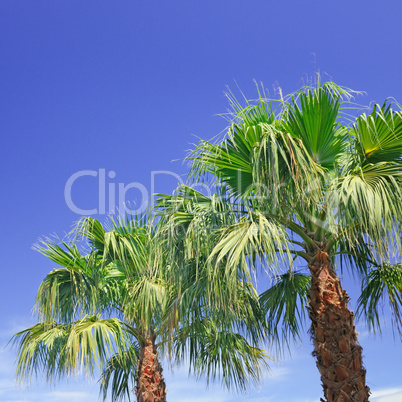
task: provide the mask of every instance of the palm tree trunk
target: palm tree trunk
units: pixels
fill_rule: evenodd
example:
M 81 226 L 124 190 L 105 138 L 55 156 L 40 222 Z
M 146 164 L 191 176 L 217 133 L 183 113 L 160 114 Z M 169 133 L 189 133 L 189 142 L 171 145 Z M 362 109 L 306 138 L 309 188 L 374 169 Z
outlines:
M 146 338 L 145 342 L 141 345 L 139 361 L 138 362 L 137 382 L 136 393 L 138 402 L 166 402 L 166 386 L 163 378 L 161 365 L 158 359 L 155 342 L 155 336 L 152 331 Z
M 311 333 L 315 349 L 313 353 L 317 360 L 317 366 L 319 370 L 326 400 L 330 402 L 337 402 L 354 401 L 363 402 L 368 401 L 369 391 L 365 381 L 366 373 L 362 363 L 362 349 L 358 342 L 354 324 L 354 316 L 347 306 L 348 298 L 346 291 L 342 290 L 339 279 L 333 269 L 329 255 L 325 252 L 318 250 L 309 266 L 312 278 L 309 305 L 309 315 L 312 322 Z

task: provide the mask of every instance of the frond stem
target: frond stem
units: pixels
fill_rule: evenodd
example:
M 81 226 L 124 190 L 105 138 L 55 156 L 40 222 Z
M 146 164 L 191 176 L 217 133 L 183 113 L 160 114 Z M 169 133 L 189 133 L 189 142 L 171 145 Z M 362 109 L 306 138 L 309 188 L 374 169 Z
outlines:
M 308 263 L 312 261 L 312 257 L 307 253 L 302 251 L 291 250 L 275 249 L 276 252 L 281 252 L 286 253 L 288 252 L 295 255 L 297 259 L 299 256 L 305 259 Z
M 308 236 L 305 232 L 304 228 L 294 222 L 287 219 L 281 219 L 282 222 L 286 227 L 294 232 L 302 238 L 306 245 L 314 250 L 318 250 L 319 248 L 315 241 Z

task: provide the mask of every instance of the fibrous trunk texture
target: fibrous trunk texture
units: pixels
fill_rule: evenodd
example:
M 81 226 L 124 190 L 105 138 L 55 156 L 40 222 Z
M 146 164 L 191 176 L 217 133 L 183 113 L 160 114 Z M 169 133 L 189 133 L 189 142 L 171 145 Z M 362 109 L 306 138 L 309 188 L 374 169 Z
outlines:
M 140 355 L 138 363 L 137 382 L 136 394 L 137 394 L 137 402 L 166 402 L 166 386 L 162 374 L 162 368 L 159 362 L 157 355 L 155 343 L 155 337 L 153 333 L 147 336 L 145 343 L 141 346 Z
M 309 266 L 312 277 L 309 306 L 309 313 L 312 323 L 311 332 L 315 349 L 313 353 L 316 357 L 318 367 L 321 377 L 325 397 L 328 402 L 337 402 L 354 401 L 363 402 L 368 401 L 369 389 L 365 384 L 366 371 L 363 367 L 362 360 L 362 348 L 359 346 L 355 329 L 353 312 L 348 309 L 347 303 L 349 299 L 346 293 L 341 287 L 339 279 L 334 271 L 328 253 L 318 250 Z

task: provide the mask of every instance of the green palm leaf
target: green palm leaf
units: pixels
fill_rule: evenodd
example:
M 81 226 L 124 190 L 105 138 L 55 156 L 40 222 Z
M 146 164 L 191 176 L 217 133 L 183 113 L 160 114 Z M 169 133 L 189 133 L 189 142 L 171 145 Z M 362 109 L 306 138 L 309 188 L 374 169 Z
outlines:
M 340 95 L 335 91 L 333 87 L 324 84 L 321 88 L 309 89 L 305 92 L 299 92 L 296 99 L 292 97 L 290 104 L 285 110 L 283 124 L 285 129 L 293 136 L 301 139 L 309 154 L 315 162 L 324 168 L 330 169 L 334 168 L 336 160 L 342 149 L 344 140 L 346 135 L 346 130 L 337 124 L 338 115 L 340 106 Z
M 126 399 L 131 400 L 132 390 L 135 385 L 135 380 L 137 371 L 137 367 L 139 355 L 139 349 L 137 344 L 132 344 L 130 348 L 120 354 L 115 355 L 108 361 L 105 369 L 102 373 L 100 381 L 101 385 L 101 392 L 103 395 L 103 399 L 106 400 L 109 390 L 111 390 L 111 397 L 113 401 Z
M 392 321 L 402 337 L 402 264 L 393 264 L 385 263 L 377 268 L 373 269 L 363 283 L 361 295 L 358 300 L 357 315 L 365 318 L 370 330 L 374 331 L 379 330 L 381 333 L 380 313 L 380 309 L 384 306 L 384 302 L 388 302 L 392 315 Z
M 181 329 L 178 333 L 176 350 L 177 350 L 177 360 L 183 360 L 184 356 L 189 359 L 189 370 L 200 377 L 205 376 L 208 382 L 220 378 L 223 384 L 228 388 L 234 388 L 243 392 L 250 381 L 256 383 L 260 380 L 263 369 L 268 367 L 267 360 L 272 359 L 266 352 L 250 344 L 245 337 L 240 334 L 230 331 L 226 331 L 222 328 L 213 320 L 205 318 L 205 320 L 199 319 L 192 322 L 191 326 Z
M 18 350 L 17 371 L 17 377 L 20 381 L 24 378 L 30 378 L 32 374 L 38 374 L 41 370 L 45 371 L 47 380 L 56 379 L 63 375 L 79 371 L 83 369 L 89 374 L 93 373 L 95 367 L 102 367 L 115 351 L 122 352 L 130 343 L 130 333 L 126 325 L 117 319 L 101 319 L 97 316 L 87 316 L 81 320 L 65 325 L 52 322 L 41 323 L 15 334 L 12 340 L 17 346 Z
M 306 317 L 306 313 L 305 306 L 307 305 L 311 279 L 310 276 L 298 272 L 290 271 L 275 278 L 275 284 L 260 295 L 260 300 L 261 306 L 267 317 L 269 327 L 273 336 L 278 340 L 288 342 L 289 338 L 300 338 L 301 330 Z
M 363 114 L 357 118 L 352 131 L 356 139 L 356 145 L 357 149 L 361 154 L 366 163 L 391 162 L 396 162 L 401 163 L 402 153 L 402 112 L 393 110 L 390 105 L 385 102 L 382 106 L 375 104 L 370 115 Z

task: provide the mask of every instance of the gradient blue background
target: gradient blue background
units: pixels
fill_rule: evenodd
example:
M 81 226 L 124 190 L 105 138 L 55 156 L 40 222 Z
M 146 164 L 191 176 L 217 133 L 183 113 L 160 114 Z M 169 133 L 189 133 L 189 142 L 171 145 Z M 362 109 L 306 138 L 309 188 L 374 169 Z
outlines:
M 184 176 L 187 166 L 173 160 L 182 158 L 197 137 L 211 138 L 225 127 L 225 120 L 215 115 L 226 112 L 227 103 L 223 93 L 227 84 L 236 92 L 238 85 L 248 98 L 257 96 L 253 80 L 262 81 L 271 94 L 279 84 L 285 94 L 294 91 L 318 71 L 339 84 L 368 93 L 356 100 L 360 103 L 379 102 L 391 96 L 402 102 L 401 72 L 402 4 L 397 1 L 280 1 L 198 0 L 132 1 L 76 0 L 53 1 L 1 0 L 0 5 L 0 70 L 1 258 L 0 401 L 97 401 L 96 379 L 92 383 L 77 378 L 50 387 L 38 379 L 28 390 L 16 388 L 13 381 L 15 353 L 4 347 L 13 332 L 35 323 L 30 313 L 40 280 L 55 266 L 30 248 L 38 238 L 55 233 L 62 236 L 79 217 L 66 206 L 64 188 L 69 176 L 80 170 L 115 172 L 114 179 L 107 178 L 107 184 L 139 182 L 151 193 L 151 171 L 168 170 Z M 275 365 L 259 389 L 251 389 L 247 396 L 230 395 L 218 385 L 206 389 L 204 381 L 196 383 L 186 375 L 185 369 L 165 370 L 169 401 L 318 401 L 321 391 L 318 372 L 310 354 L 312 347 L 306 334 L 303 347 L 294 347 L 292 358 L 286 357 Z M 401 356 L 401 341 L 393 338 L 389 323 L 382 338 L 369 336 L 364 324 L 358 323 L 373 401 L 402 401 Z M 97 178 L 83 177 L 73 185 L 74 203 L 85 209 L 98 208 Z M 158 174 L 153 190 L 170 193 L 178 182 L 173 176 Z M 355 282 L 345 277 L 345 286 L 352 297 L 352 306 L 358 295 Z M 141 203 L 141 192 L 131 188 L 126 199 Z

